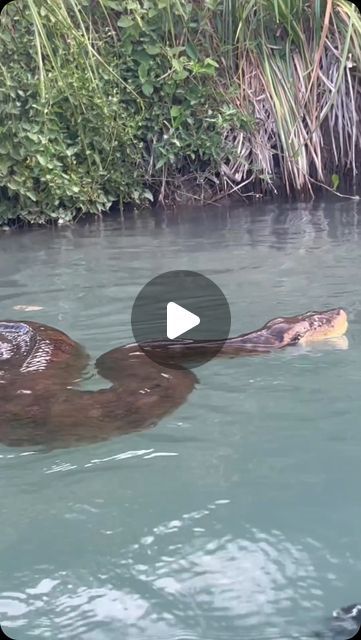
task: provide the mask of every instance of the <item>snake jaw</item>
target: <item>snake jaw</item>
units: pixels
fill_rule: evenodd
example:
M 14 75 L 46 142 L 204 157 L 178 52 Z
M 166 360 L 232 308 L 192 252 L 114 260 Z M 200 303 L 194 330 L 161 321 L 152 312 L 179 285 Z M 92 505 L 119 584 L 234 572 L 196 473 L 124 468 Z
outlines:
M 314 313 L 307 318 L 309 325 L 309 329 L 300 340 L 301 343 L 305 343 L 322 340 L 342 337 L 346 332 L 348 328 L 348 322 L 347 313 L 341 308 L 339 308 L 324 312 L 318 312 Z

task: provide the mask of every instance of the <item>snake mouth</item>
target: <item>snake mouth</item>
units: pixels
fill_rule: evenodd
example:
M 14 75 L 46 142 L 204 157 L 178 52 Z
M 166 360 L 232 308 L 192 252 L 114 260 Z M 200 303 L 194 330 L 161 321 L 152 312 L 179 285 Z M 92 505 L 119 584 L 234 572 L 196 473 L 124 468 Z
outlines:
M 348 319 L 346 311 L 341 308 L 320 312 L 311 312 L 299 319 L 301 323 L 306 323 L 305 331 L 300 331 L 299 344 L 334 338 L 338 338 L 344 335 L 348 328 Z
M 344 310 L 340 308 L 321 311 L 313 311 L 297 316 L 276 318 L 267 323 L 260 331 L 253 334 L 254 341 L 265 345 L 266 343 L 275 348 L 281 348 L 287 346 L 301 344 L 333 338 L 338 338 L 342 336 L 346 333 L 348 326 L 347 314 Z

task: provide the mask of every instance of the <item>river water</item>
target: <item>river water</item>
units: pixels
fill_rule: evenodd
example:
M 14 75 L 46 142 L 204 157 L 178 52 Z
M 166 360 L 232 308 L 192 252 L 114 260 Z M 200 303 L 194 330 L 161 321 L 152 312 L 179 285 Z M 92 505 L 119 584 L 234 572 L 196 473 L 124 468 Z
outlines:
M 195 370 L 200 382 L 185 404 L 150 430 L 94 445 L 43 453 L 0 446 L 1 535 L 0 540 L 0 623 L 14 640 L 33 638 L 107 640 L 258 640 L 311 638 L 314 630 L 327 630 L 326 619 L 336 607 L 360 600 L 361 542 L 361 438 L 360 409 L 361 311 L 361 212 L 351 200 L 308 204 L 266 204 L 234 208 L 214 207 L 158 218 L 148 217 L 0 234 L 0 318 L 31 319 L 54 325 L 81 342 L 94 357 L 115 346 L 132 341 L 130 318 L 132 303 L 140 288 L 155 275 L 173 269 L 192 269 L 212 278 L 221 287 L 231 306 L 233 334 L 255 329 L 272 317 L 343 305 L 350 315 L 349 348 L 316 346 L 311 349 L 292 348 L 266 357 L 213 361 Z M 36 307 L 29 312 L 18 307 Z

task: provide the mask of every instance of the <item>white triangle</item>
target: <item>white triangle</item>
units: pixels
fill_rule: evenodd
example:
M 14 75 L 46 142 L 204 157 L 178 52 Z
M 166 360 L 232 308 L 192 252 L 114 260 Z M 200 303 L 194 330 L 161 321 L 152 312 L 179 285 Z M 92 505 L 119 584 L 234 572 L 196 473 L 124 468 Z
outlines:
M 200 318 L 196 315 L 174 302 L 169 302 L 167 305 L 167 335 L 168 339 L 172 340 L 183 334 L 199 324 L 200 324 Z

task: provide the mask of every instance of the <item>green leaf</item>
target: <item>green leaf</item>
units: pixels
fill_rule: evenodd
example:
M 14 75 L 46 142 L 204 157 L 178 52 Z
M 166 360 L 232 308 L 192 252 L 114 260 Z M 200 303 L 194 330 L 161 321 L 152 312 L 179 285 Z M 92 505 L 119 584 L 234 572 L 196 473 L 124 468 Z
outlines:
M 183 108 L 177 105 L 173 105 L 171 108 L 170 112 L 172 117 L 176 117 L 182 112 Z
M 29 132 L 26 133 L 27 137 L 36 142 L 38 142 L 40 138 L 39 139 L 39 135 L 33 133 L 29 131 Z
M 148 75 L 148 71 L 149 65 L 145 63 L 141 63 L 138 69 L 138 74 L 140 79 L 143 84 L 146 82 Z
M 181 71 L 183 69 L 183 65 L 182 64 L 178 59 L 174 58 L 172 60 L 172 64 L 173 68 L 177 71 Z
M 145 48 L 146 52 L 151 56 L 159 54 L 161 51 L 161 46 L 157 44 L 153 45 L 146 45 Z
M 127 28 L 133 25 L 134 24 L 133 19 L 129 16 L 123 16 L 118 20 L 117 25 L 124 28 Z
M 174 47 L 168 47 L 167 52 L 168 50 L 168 54 L 172 57 L 172 56 L 176 56 L 180 53 L 185 50 L 185 47 L 181 46 L 178 46 Z
M 120 11 L 124 9 L 124 6 L 122 2 L 114 0 L 103 0 L 103 2 L 104 6 L 117 11 Z
M 152 59 L 148 52 L 147 51 L 143 49 L 135 49 L 137 50 L 133 50 L 133 55 L 132 53 L 133 58 L 141 63 L 145 63 L 149 65 L 151 63 Z
M 162 167 L 168 160 L 167 156 L 162 156 L 164 157 L 160 158 L 155 167 L 155 169 L 158 169 Z
M 184 69 L 180 69 L 182 70 L 178 71 L 174 74 L 174 78 L 177 80 L 183 80 L 189 75 L 187 71 Z
M 143 192 L 144 197 L 151 201 L 152 203 L 154 199 L 152 193 L 147 189 L 146 188 Z
M 206 58 L 204 61 L 204 64 L 207 66 L 212 66 L 216 68 L 220 67 L 219 66 L 218 63 L 214 60 L 210 58 Z
M 142 90 L 145 95 L 148 96 L 152 95 L 154 88 L 153 84 L 148 80 L 142 84 Z
M 48 163 L 48 159 L 46 157 L 39 154 L 36 157 L 39 163 L 43 166 L 47 166 Z
M 340 182 L 340 179 L 338 175 L 336 174 L 332 174 L 331 179 L 332 187 L 335 191 L 338 187 Z
M 35 202 L 37 201 L 37 197 L 34 191 L 27 190 L 25 193 L 25 195 L 31 199 L 31 200 Z
M 0 156 L 0 174 L 6 174 L 9 167 L 13 165 L 13 163 L 10 159 L 6 158 L 1 158 Z
M 191 59 L 195 61 L 198 59 L 198 55 L 197 50 L 193 44 L 194 43 L 188 42 L 185 48 L 186 50 L 186 52 Z
M 9 179 L 7 183 L 7 186 L 9 189 L 17 191 L 19 188 L 19 181 L 14 177 L 10 179 Z

